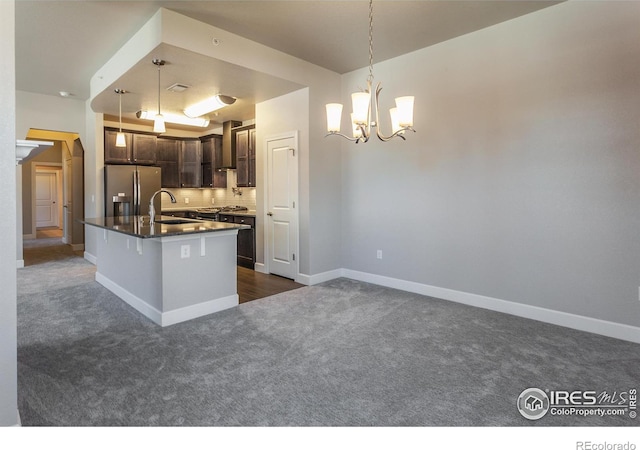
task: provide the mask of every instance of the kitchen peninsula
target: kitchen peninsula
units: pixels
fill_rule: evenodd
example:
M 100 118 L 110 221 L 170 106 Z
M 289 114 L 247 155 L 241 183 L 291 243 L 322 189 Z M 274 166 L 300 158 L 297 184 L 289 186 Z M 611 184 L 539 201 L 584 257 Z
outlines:
M 96 280 L 131 306 L 159 325 L 167 326 L 233 307 L 239 304 L 236 275 L 236 244 L 238 231 L 250 227 L 240 224 L 204 221 L 160 216 L 152 226 L 148 216 L 122 216 L 84 219 L 83 223 L 103 230 L 98 240 L 98 251 Z

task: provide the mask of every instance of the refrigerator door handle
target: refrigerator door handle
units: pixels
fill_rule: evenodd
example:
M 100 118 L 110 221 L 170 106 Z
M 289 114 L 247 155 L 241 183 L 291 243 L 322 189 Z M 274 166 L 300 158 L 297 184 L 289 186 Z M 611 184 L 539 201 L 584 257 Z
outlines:
M 133 173 L 133 215 L 140 215 L 140 200 L 139 196 L 140 194 L 140 188 L 139 173 L 136 168 Z

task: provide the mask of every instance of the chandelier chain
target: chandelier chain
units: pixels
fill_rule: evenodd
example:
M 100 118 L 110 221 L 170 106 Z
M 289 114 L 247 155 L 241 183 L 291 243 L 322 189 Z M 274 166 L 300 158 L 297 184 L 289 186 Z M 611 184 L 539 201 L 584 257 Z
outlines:
M 374 77 L 373 76 L 373 0 L 370 0 L 369 3 L 369 70 L 368 81 L 372 82 Z

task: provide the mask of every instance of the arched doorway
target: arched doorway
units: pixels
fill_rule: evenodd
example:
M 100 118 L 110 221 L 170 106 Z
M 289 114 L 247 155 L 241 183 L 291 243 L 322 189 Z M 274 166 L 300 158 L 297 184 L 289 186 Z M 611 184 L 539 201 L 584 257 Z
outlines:
M 22 177 L 22 219 L 23 237 L 28 238 L 36 238 L 38 226 L 39 212 L 45 211 L 45 207 L 38 204 L 37 194 L 38 190 L 37 182 L 38 174 L 57 170 L 62 180 L 59 184 L 60 192 L 56 201 L 58 216 L 58 225 L 62 232 L 62 241 L 71 246 L 72 250 L 79 251 L 84 250 L 84 227 L 76 220 L 84 218 L 84 150 L 77 133 L 44 130 L 30 129 L 25 138 L 32 140 L 41 140 L 54 142 L 54 146 L 31 160 L 23 162 Z

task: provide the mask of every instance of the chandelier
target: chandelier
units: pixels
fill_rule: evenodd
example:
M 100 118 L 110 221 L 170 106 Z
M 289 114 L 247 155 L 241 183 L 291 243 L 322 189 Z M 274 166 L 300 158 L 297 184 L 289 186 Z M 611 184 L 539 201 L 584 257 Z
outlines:
M 352 111 L 351 118 L 353 138 L 340 133 L 340 127 L 343 105 L 338 103 L 330 103 L 326 105 L 328 135 L 338 135 L 356 143 L 369 141 L 374 127 L 376 136 L 381 140 L 386 142 L 395 137 L 399 137 L 405 140 L 404 132 L 413 130 L 413 112 L 414 96 L 399 97 L 395 99 L 396 107 L 390 109 L 392 128 L 392 135 L 386 136 L 380 131 L 379 106 L 379 94 L 382 89 L 381 83 L 377 83 L 374 94 L 372 99 L 373 75 L 373 1 L 369 0 L 369 74 L 367 78 L 367 89 L 361 92 L 352 93 Z

